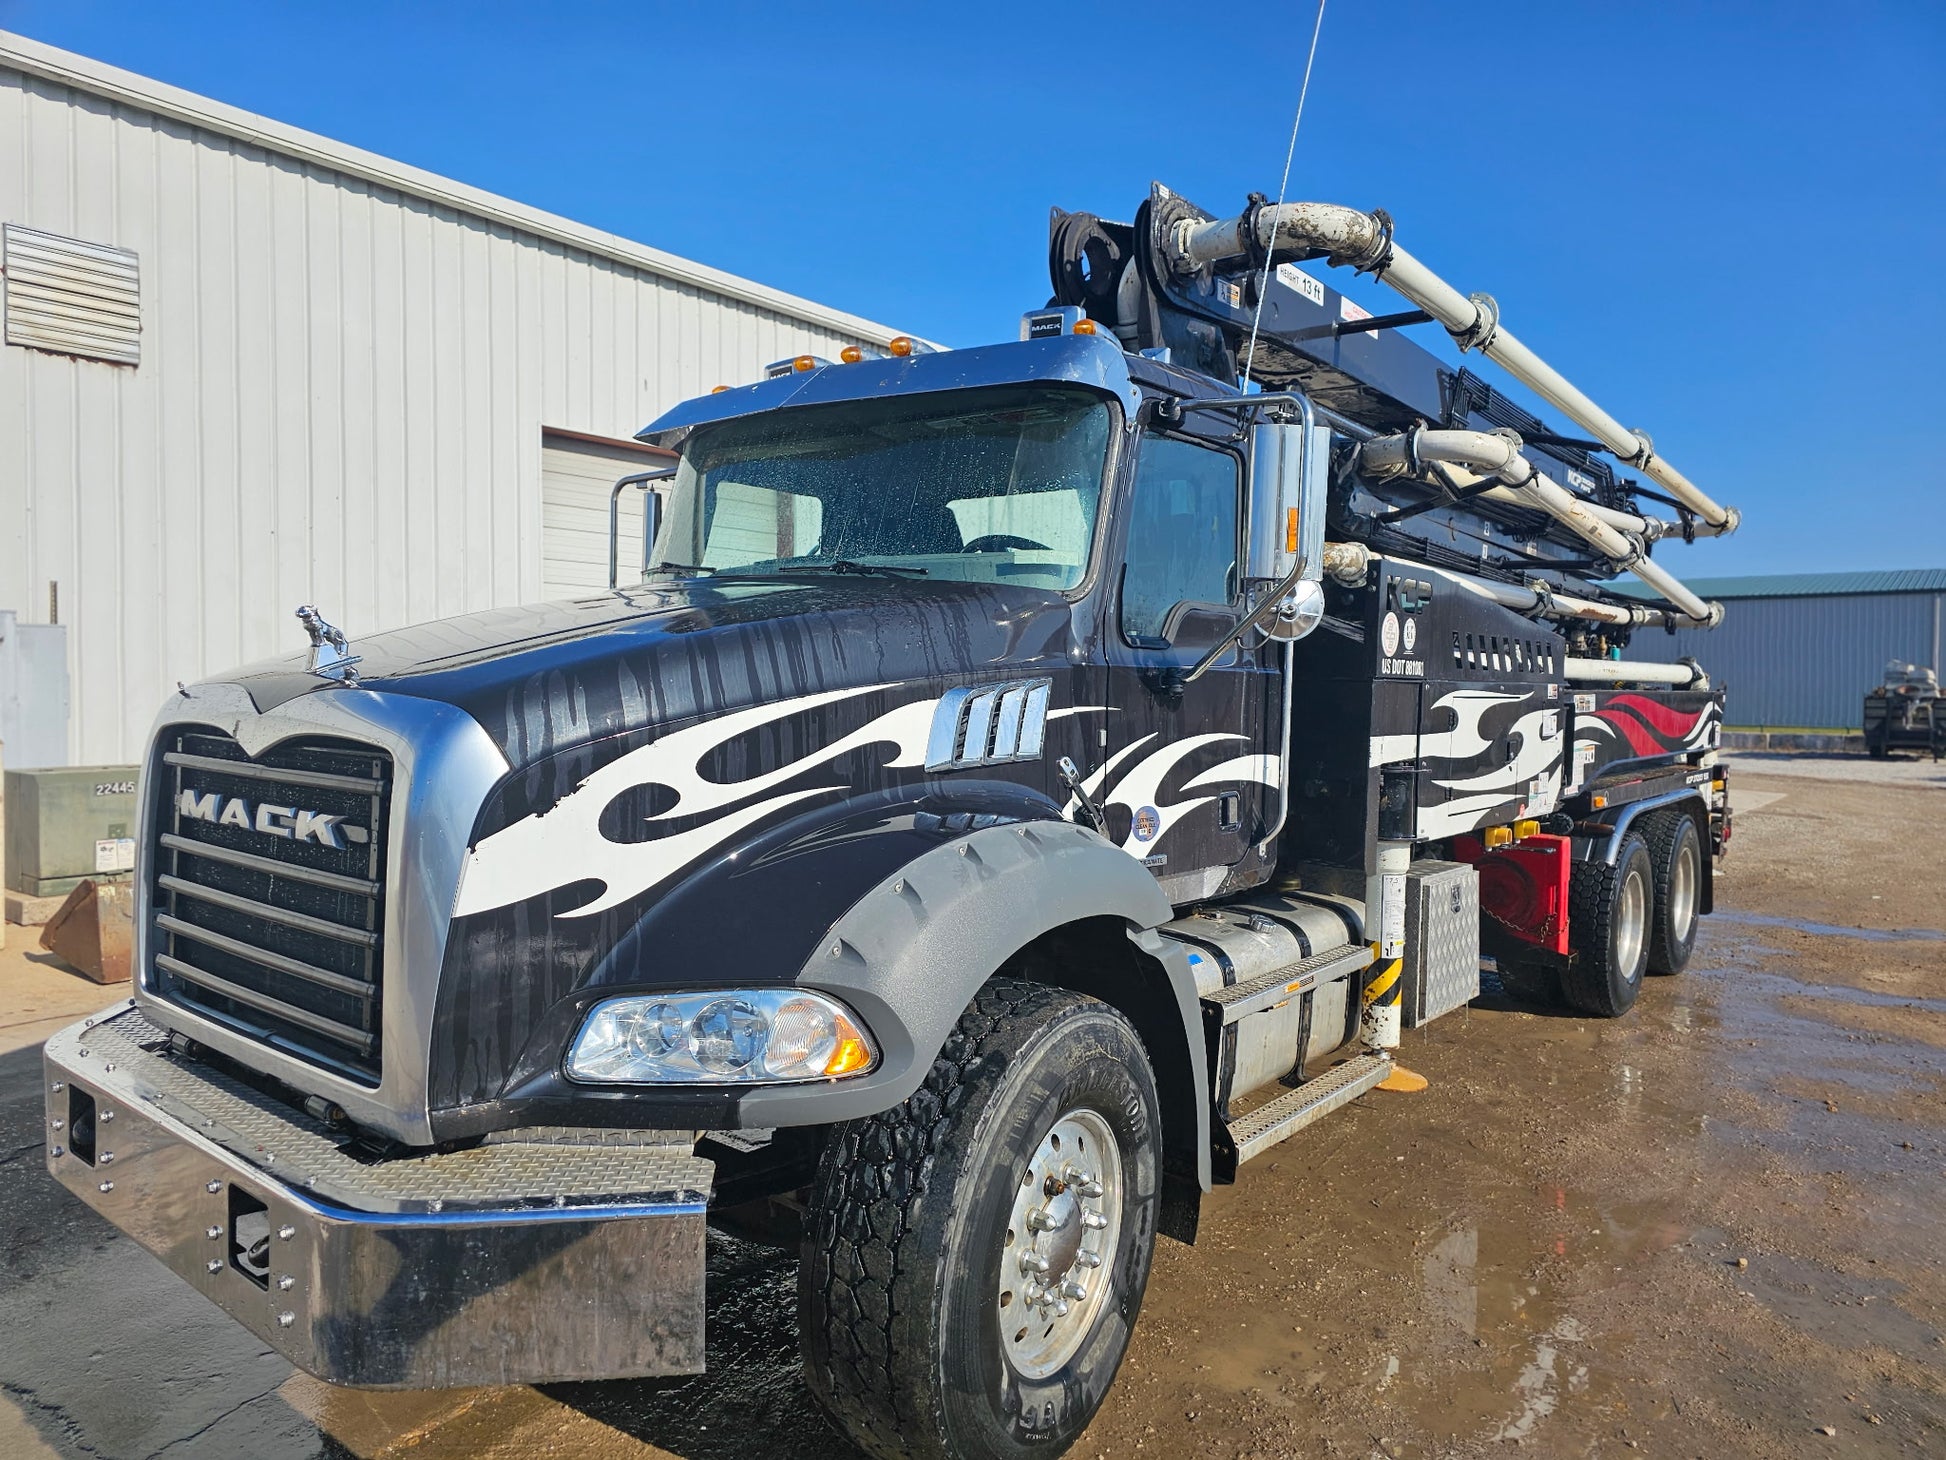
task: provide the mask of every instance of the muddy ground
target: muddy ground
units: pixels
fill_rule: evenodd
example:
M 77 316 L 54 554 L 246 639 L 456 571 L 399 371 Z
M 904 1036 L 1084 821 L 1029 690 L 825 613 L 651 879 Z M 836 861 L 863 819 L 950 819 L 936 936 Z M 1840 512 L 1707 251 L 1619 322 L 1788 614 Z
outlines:
M 1403 1061 L 1432 1080 L 1423 1095 L 1373 1094 L 1253 1164 L 1207 1202 L 1199 1246 L 1163 1244 L 1132 1351 L 1109 1403 L 1075 1455 L 1441 1457 L 1485 1455 L 1739 1457 L 1946 1455 L 1946 839 L 1946 778 L 1934 770 L 1754 762 L 1738 771 L 1740 819 L 1696 965 L 1686 977 L 1653 980 L 1632 1017 L 1611 1023 L 1552 1014 L 1489 997 L 1407 1038 Z M 844 1454 L 799 1385 L 791 1336 L 792 1264 L 765 1250 L 719 1241 L 713 1251 L 710 1375 L 698 1379 L 402 1396 L 332 1392 L 298 1375 L 47 1181 L 40 1167 L 35 1051 L 0 1055 L 0 1380 L 13 1409 L 0 1412 L 0 1453 L 109 1456 L 728 1457 L 786 1460 Z

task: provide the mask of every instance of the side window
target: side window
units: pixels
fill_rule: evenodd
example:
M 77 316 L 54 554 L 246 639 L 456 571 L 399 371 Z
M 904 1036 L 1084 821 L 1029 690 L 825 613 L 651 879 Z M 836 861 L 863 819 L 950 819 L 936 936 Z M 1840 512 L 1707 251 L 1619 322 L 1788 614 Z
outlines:
M 1133 490 L 1120 608 L 1123 633 L 1137 643 L 1166 643 L 1171 612 L 1182 603 L 1229 605 L 1236 599 L 1240 473 L 1238 459 L 1226 452 L 1159 435 L 1146 435 L 1142 441 Z

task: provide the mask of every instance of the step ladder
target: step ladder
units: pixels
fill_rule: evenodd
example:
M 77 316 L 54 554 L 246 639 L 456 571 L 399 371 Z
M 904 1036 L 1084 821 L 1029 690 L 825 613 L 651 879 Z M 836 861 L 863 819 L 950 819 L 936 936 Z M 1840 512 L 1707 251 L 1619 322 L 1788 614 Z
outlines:
M 1367 1092 L 1391 1074 L 1395 1066 L 1390 1056 L 1367 1053 L 1348 1059 L 1228 1124 L 1225 1134 L 1228 1140 L 1218 1139 L 1217 1166 L 1233 1179 L 1235 1167 L 1259 1155 Z

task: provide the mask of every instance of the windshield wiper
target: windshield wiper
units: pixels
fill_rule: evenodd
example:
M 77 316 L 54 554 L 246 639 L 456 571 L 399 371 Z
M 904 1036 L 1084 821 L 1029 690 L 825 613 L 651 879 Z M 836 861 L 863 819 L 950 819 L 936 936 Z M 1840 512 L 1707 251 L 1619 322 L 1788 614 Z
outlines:
M 652 565 L 648 571 L 652 573 L 668 572 L 687 573 L 702 576 L 714 576 L 718 570 L 713 567 L 672 562 L 664 562 Z
M 896 578 L 929 576 L 929 570 L 920 566 L 864 563 L 853 560 L 839 558 L 827 561 L 782 565 L 776 571 L 787 574 L 803 574 L 824 573 L 842 575 L 882 575 Z

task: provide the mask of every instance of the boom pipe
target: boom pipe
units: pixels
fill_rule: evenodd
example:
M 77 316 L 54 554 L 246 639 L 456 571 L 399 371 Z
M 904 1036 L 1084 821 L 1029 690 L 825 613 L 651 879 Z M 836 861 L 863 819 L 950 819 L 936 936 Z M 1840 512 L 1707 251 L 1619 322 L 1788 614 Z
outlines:
M 1611 561 L 1633 573 L 1686 616 L 1712 626 L 1722 618 L 1721 606 L 1708 604 L 1648 557 L 1642 542 L 1602 520 L 1591 505 L 1545 475 L 1523 456 L 1518 435 L 1464 430 L 1415 430 L 1373 439 L 1360 446 L 1360 464 L 1379 472 L 1403 472 L 1422 461 L 1437 461 L 1478 468 L 1496 476 L 1522 498 L 1524 505 L 1539 508 L 1563 523 Z
M 1446 328 L 1463 350 L 1477 348 L 1581 426 L 1621 460 L 1644 473 L 1702 519 L 1697 530 L 1713 536 L 1734 532 L 1741 514 L 1714 501 L 1656 453 L 1648 436 L 1623 426 L 1500 324 L 1498 305 L 1487 295 L 1462 295 L 1394 241 L 1389 221 L 1342 205 L 1302 202 L 1255 209 L 1233 218 L 1202 223 L 1179 221 L 1170 244 L 1179 261 L 1189 270 L 1254 252 L 1250 231 L 1254 225 L 1254 249 L 1323 251 L 1329 263 L 1371 272 Z
M 1566 657 L 1563 661 L 1564 678 L 1571 681 L 1597 683 L 1654 683 L 1680 688 L 1709 689 L 1708 675 L 1694 663 L 1663 664 L 1650 662 Z
M 1645 605 L 1610 604 L 1554 591 L 1550 585 L 1526 586 L 1494 581 L 1396 556 L 1376 553 L 1362 542 L 1327 543 L 1323 560 L 1325 575 L 1353 586 L 1362 581 L 1372 561 L 1382 559 L 1439 575 L 1472 592 L 1521 613 L 1550 618 L 1574 618 L 1626 627 L 1668 626 L 1702 628 L 1715 627 L 1718 617 L 1695 618 L 1681 613 Z

